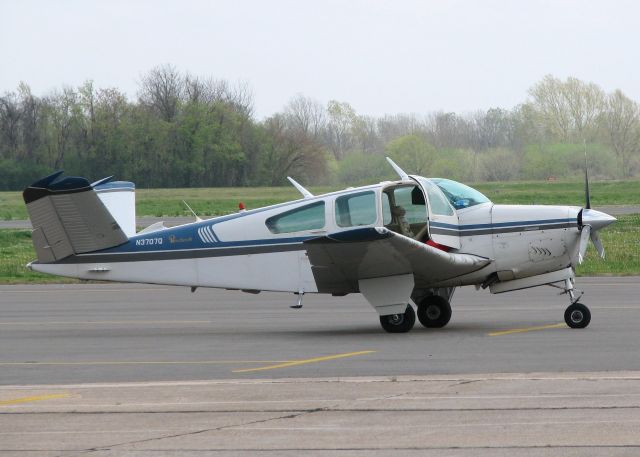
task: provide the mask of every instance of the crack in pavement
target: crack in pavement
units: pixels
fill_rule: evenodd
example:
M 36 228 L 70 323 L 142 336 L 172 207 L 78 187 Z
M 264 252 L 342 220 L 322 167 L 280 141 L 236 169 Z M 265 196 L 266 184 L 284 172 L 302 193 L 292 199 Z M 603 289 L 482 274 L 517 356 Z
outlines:
M 235 409 L 215 410 L 187 410 L 165 411 L 108 411 L 92 412 L 88 411 L 54 412 L 28 412 L 0 413 L 0 416 L 5 415 L 21 415 L 25 416 L 32 415 L 105 415 L 130 414 L 215 414 L 236 413 L 240 414 L 247 413 L 281 413 L 286 412 L 300 414 L 311 412 L 323 411 L 328 412 L 441 412 L 494 411 L 543 411 L 547 410 L 551 411 L 556 410 L 613 410 L 617 409 L 626 410 L 640 409 L 640 405 L 607 405 L 605 406 L 560 406 L 538 407 L 502 407 L 452 408 L 369 408 L 340 408 L 336 406 L 320 408 L 311 410 L 307 409 L 300 410 L 292 409 L 281 410 L 273 409 L 261 409 L 257 410 L 253 409 L 239 410 Z M 391 396 L 379 399 L 390 399 L 397 396 Z
M 265 423 L 276 420 L 285 419 L 293 419 L 305 415 L 323 411 L 326 409 L 324 408 L 316 408 L 297 413 L 246 422 L 247 423 L 232 424 L 211 428 L 175 434 L 118 443 L 110 445 L 100 446 L 80 451 L 71 451 L 77 453 L 84 454 L 102 451 L 109 451 L 117 447 L 174 438 L 177 438 L 196 435 L 209 432 L 213 432 L 223 430 L 229 428 L 248 426 L 258 424 Z M 66 455 L 61 453 L 58 457 L 63 457 Z
M 479 446 L 432 446 L 382 447 L 342 447 L 338 448 L 318 447 L 314 448 L 310 447 L 257 449 L 253 448 L 205 449 L 184 448 L 171 450 L 163 449 L 149 449 L 130 451 L 139 454 L 147 453 L 154 455 L 161 453 L 192 452 L 215 453 L 243 452 L 262 453 L 285 452 L 326 451 L 333 451 L 337 452 L 352 451 L 370 452 L 375 451 L 400 451 L 459 450 L 520 450 L 543 449 L 548 450 L 571 449 L 640 449 L 640 445 L 632 444 L 616 444 L 554 445 L 511 445 Z M 76 453 L 92 451 L 94 450 L 67 450 L 55 449 L 51 450 L 33 449 L 23 449 L 17 450 L 0 448 L 0 452 L 26 452 L 30 453 L 37 452 L 72 452 Z M 109 451 L 109 449 L 96 449 L 96 451 Z M 69 454 L 60 454 L 64 456 Z

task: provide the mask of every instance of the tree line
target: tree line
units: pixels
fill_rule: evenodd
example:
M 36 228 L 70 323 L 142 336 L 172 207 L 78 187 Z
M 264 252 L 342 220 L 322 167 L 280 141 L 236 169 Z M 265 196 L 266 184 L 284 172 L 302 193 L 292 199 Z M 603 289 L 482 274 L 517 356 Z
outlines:
M 116 88 L 96 88 L 91 80 L 77 88 L 65 87 L 43 96 L 34 95 L 26 83 L 0 97 L 0 190 L 16 190 L 59 168 L 71 174 L 97 179 L 107 175 L 134 182 L 140 187 L 284 186 L 288 174 L 308 184 L 357 184 L 394 177 L 383 159 L 388 154 L 413 173 L 475 182 L 523 179 L 556 179 L 576 177 L 582 173 L 586 148 L 591 174 L 601 179 L 631 178 L 640 175 L 640 105 L 619 90 L 607 94 L 598 85 L 573 78 L 562 80 L 549 75 L 531 87 L 526 100 L 511 110 L 496 108 L 470 113 L 432 112 L 424 115 L 399 114 L 376 117 L 358 114 L 349 103 L 331 100 L 326 105 L 301 94 L 288 101 L 280 112 L 258 121 L 253 112 L 253 94 L 247 85 L 182 73 L 170 65 L 161 65 L 142 76 L 135 101 Z

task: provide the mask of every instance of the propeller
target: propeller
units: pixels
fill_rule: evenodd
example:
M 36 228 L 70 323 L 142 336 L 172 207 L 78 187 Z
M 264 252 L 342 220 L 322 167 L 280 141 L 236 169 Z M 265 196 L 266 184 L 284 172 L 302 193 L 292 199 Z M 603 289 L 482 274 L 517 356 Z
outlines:
M 580 231 L 580 237 L 578 257 L 578 264 L 582 264 L 588 245 L 589 238 L 590 239 L 601 258 L 605 259 L 605 251 L 602 243 L 597 231 L 616 221 L 616 218 L 605 213 L 591 209 L 590 194 L 588 172 L 586 148 L 585 149 L 585 207 L 578 213 L 578 224 Z

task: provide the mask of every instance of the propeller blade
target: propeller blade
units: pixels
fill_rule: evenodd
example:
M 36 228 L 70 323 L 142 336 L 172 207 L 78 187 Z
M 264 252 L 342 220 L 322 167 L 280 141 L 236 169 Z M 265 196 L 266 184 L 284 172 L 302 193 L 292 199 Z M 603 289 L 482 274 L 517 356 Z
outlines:
M 581 233 L 578 257 L 578 263 L 580 264 L 584 261 L 584 257 L 588 244 L 591 232 L 591 227 L 588 225 L 586 225 L 582 228 Z
M 599 236 L 596 231 L 592 231 L 590 235 L 590 238 L 596 249 L 601 258 L 604 259 L 605 257 L 605 251 Z
M 590 196 L 589 186 L 588 169 L 587 155 L 586 148 L 586 143 L 585 145 L 585 194 L 586 204 L 585 208 L 587 209 L 591 209 Z

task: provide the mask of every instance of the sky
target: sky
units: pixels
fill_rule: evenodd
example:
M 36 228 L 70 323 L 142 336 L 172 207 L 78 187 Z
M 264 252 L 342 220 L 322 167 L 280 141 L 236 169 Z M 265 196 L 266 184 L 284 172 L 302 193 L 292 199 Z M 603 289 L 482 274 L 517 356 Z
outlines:
M 169 64 L 195 75 L 247 83 L 254 93 L 256 118 L 261 119 L 282 110 L 286 102 L 299 93 L 323 103 L 336 100 L 350 103 L 358 113 L 375 116 L 402 113 L 424 114 L 435 111 L 471 112 L 496 107 L 509 109 L 526 100 L 529 88 L 549 73 L 562 79 L 571 76 L 600 85 L 606 92 L 619 89 L 635 100 L 640 100 L 640 2 L 616 0 L 388 0 L 211 0 L 137 0 L 0 0 L 0 94 L 15 90 L 21 81 L 28 83 L 35 94 L 42 96 L 65 85 L 76 87 L 91 79 L 97 87 L 117 87 L 135 101 L 141 76 L 157 65 Z

